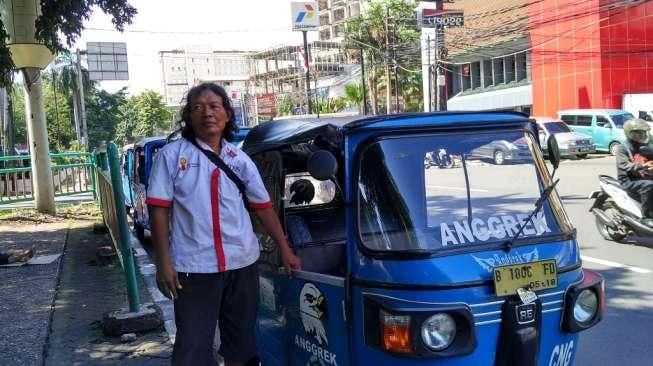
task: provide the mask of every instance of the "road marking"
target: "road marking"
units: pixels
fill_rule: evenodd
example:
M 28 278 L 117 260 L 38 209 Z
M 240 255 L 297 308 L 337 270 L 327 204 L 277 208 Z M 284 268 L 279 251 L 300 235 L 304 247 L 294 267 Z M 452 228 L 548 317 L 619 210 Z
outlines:
M 580 256 L 583 261 L 599 264 L 610 267 L 617 268 L 623 268 L 629 270 L 633 272 L 644 274 L 648 274 L 652 272 L 651 270 L 633 266 L 630 266 L 615 262 L 586 256 Z
M 462 191 L 466 191 L 466 189 L 461 187 L 440 186 L 438 185 L 427 185 L 428 188 L 439 189 L 444 189 Z M 489 192 L 489 190 L 479 189 L 470 189 L 471 192 L 481 192 L 485 193 Z

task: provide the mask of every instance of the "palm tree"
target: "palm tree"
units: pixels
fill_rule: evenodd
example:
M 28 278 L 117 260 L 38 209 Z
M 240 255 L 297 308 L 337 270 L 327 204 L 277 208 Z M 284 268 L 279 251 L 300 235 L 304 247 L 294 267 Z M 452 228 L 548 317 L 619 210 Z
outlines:
M 360 83 L 356 83 L 354 84 L 346 84 L 344 87 L 345 98 L 350 106 L 356 106 L 359 110 L 362 115 L 363 113 L 363 85 Z

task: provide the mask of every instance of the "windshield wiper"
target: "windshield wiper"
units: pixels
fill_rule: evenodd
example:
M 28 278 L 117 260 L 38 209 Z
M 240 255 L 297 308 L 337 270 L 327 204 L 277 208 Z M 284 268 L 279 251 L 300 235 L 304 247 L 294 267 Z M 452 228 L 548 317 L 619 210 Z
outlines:
M 530 222 L 532 218 L 542 207 L 544 203 L 549 197 L 551 193 L 558 183 L 560 179 L 556 179 L 552 184 L 545 188 L 538 199 L 535 203 L 535 209 L 529 214 L 528 218 L 519 225 L 519 229 L 515 235 L 511 238 L 505 242 L 506 247 L 503 249 L 506 251 L 510 251 L 514 243 L 522 233 L 526 225 Z

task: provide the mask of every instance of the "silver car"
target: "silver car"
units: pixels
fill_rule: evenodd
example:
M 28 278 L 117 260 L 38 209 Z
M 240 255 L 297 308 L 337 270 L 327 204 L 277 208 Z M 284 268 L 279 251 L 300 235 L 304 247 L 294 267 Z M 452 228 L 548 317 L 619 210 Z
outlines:
M 555 135 L 559 148 L 562 157 L 576 157 L 585 158 L 590 153 L 594 153 L 596 149 L 595 145 L 591 137 L 571 130 L 566 123 L 560 120 L 552 119 L 536 118 L 538 128 L 540 144 L 545 155 L 547 152 L 547 142 L 551 135 Z

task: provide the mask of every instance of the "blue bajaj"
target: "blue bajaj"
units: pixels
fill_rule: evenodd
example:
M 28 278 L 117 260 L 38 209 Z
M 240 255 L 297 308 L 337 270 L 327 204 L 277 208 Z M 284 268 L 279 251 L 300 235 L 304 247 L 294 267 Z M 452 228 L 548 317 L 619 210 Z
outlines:
M 261 243 L 258 342 L 263 365 L 558 365 L 571 365 L 578 350 L 578 334 L 601 321 L 604 301 L 603 279 L 597 274 L 582 268 L 576 234 L 554 188 L 555 184 L 541 155 L 535 123 L 520 113 L 446 113 L 384 116 L 352 120 L 332 119 L 280 120 L 253 127 L 242 146 L 257 164 L 295 253 L 302 259 L 302 269 L 289 278 L 281 270 L 277 246 L 254 223 Z M 485 159 L 478 151 L 505 141 L 524 147 L 528 155 L 509 163 Z M 423 161 L 432 151 L 443 151 L 457 163 L 450 169 L 427 169 Z M 555 139 L 547 146 L 554 168 L 560 160 Z

